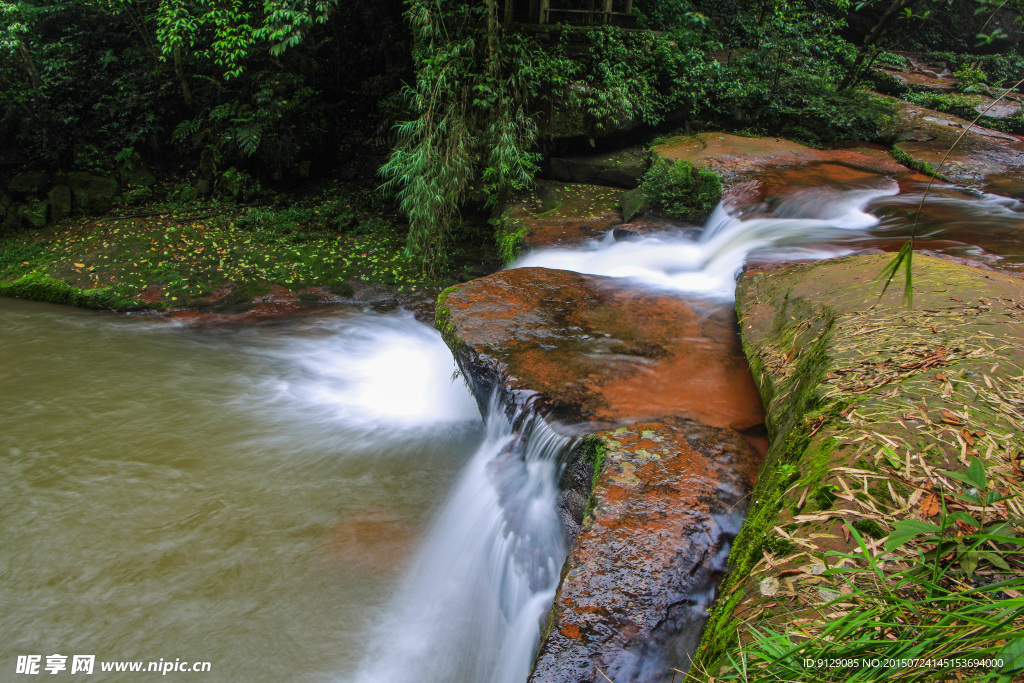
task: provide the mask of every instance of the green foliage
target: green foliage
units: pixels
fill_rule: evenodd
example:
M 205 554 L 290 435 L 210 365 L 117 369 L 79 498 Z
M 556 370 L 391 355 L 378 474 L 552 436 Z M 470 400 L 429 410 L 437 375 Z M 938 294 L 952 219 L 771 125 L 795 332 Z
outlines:
M 505 33 L 496 21 L 497 4 L 493 1 L 479 5 L 451 0 L 436 2 L 412 0 L 407 14 L 413 28 L 416 81 L 405 93 L 414 118 L 398 126 L 396 147 L 382 170 L 386 189 L 395 193 L 410 223 L 408 249 L 430 270 L 443 264 L 461 204 L 474 200 L 494 209 L 513 192 L 528 188 L 538 168 L 536 146 L 541 136 L 601 135 L 630 119 L 658 124 L 668 111 L 693 104 L 703 93 L 706 71 L 712 68 L 700 49 L 647 33 L 624 34 L 607 26 L 584 32 L 559 28 L 555 44 L 545 45 L 533 34 Z M 590 46 L 586 55 L 568 56 L 582 39 Z
M 981 69 L 973 68 L 968 65 L 966 65 L 954 72 L 953 76 L 958 80 L 957 87 L 958 90 L 965 93 L 978 91 L 978 86 L 982 86 L 986 82 L 987 78 L 986 74 Z
M 824 11 L 811 4 L 792 2 L 778 5 L 774 12 L 738 12 L 732 25 L 735 49 L 714 73 L 716 79 L 706 87 L 709 95 L 702 113 L 705 117 L 726 122 L 729 127 L 749 130 L 756 133 L 778 135 L 815 144 L 838 140 L 875 140 L 894 110 L 893 106 L 869 94 L 852 90 L 839 91 L 837 85 L 850 68 L 857 50 L 839 36 L 844 24 L 838 13 Z
M 995 88 L 1006 87 L 1024 77 L 1024 56 L 1018 52 L 1005 52 L 983 55 L 971 52 L 957 53 L 946 51 L 929 52 L 924 55 L 926 59 L 942 64 L 955 73 L 965 70 L 977 70 L 986 75 L 985 81 Z
M 644 194 L 652 208 L 659 209 L 670 216 L 684 220 L 700 223 L 708 217 L 720 200 L 722 191 L 720 179 L 710 170 L 694 168 L 688 161 L 678 160 L 671 164 L 663 158 L 656 156 L 644 177 L 642 186 Z
M 914 681 L 944 680 L 955 673 L 956 680 L 1009 682 L 1024 669 L 1024 598 L 1016 597 L 1024 588 L 1024 541 L 994 505 L 1008 497 L 990 486 L 984 464 L 975 457 L 966 472 L 942 472 L 944 476 L 964 483 L 963 489 L 948 494 L 981 513 L 941 511 L 937 522 L 908 519 L 896 521 L 888 536 L 876 522 L 846 526 L 859 547 L 854 553 L 828 552 L 825 557 L 841 561 L 823 574 L 842 583 L 833 603 L 838 612 L 799 637 L 771 626 L 751 630 L 756 639 L 742 647 L 738 656 L 730 655 L 731 668 L 716 675 L 717 680 L 756 682 L 804 680 L 839 681 L 873 681 L 891 679 Z M 995 666 L 972 665 L 956 659 L 1001 659 Z M 838 666 L 808 668 L 807 659 L 840 662 Z M 883 550 L 865 540 L 864 534 L 885 539 Z M 916 659 L 914 666 L 902 663 Z
M 979 113 L 976 108 L 980 101 L 980 97 L 957 93 L 947 93 L 921 92 L 917 93 L 909 93 L 903 96 L 904 99 L 920 106 L 952 114 L 972 121 Z
M 119 154 L 129 148 L 153 170 L 191 171 L 211 182 L 232 166 L 264 181 L 304 177 L 319 164 L 332 163 L 339 153 L 368 156 L 388 142 L 378 134 L 391 123 L 377 101 L 395 92 L 409 65 L 399 0 L 362 4 L 284 0 L 213 2 L 209 0 L 89 0 L 24 0 L 0 4 L 0 147 L 52 170 L 116 171 Z

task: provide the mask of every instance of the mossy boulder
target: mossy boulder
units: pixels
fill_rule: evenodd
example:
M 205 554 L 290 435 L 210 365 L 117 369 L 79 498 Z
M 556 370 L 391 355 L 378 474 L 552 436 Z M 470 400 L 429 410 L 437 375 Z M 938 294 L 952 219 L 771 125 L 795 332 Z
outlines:
M 44 227 L 47 224 L 49 215 L 49 201 L 38 199 L 28 201 L 22 205 L 19 211 L 20 219 L 23 225 L 36 229 Z
M 647 167 L 647 161 L 644 148 L 635 146 L 611 152 L 576 156 L 553 157 L 548 160 L 548 174 L 552 179 L 563 182 L 601 185 L 629 189 L 637 187 Z
M 7 186 L 7 190 L 12 193 L 22 195 L 26 195 L 39 194 L 44 192 L 49 182 L 49 175 L 41 172 L 30 172 L 16 175 L 10 180 Z
M 71 215 L 73 207 L 73 201 L 71 188 L 66 185 L 58 185 L 50 190 L 48 194 L 50 209 L 51 220 L 57 222 L 66 219 Z
M 129 189 L 147 188 L 155 184 L 157 179 L 153 173 L 148 170 L 138 155 L 133 155 L 129 158 L 118 165 L 118 175 L 121 185 Z
M 72 193 L 75 208 L 87 213 L 101 213 L 107 211 L 112 207 L 113 201 L 120 190 L 116 179 L 82 172 L 74 172 L 58 176 L 59 184 L 67 185 Z
M 752 494 L 750 510 L 729 557 L 729 570 L 705 631 L 694 671 L 714 677 L 729 656 L 738 657 L 738 640 L 749 645 L 757 629 L 785 630 L 797 622 L 806 632 L 817 632 L 844 609 L 828 604 L 844 586 L 839 578 L 823 575 L 829 551 L 854 552 L 857 542 L 850 529 L 875 537 L 888 534 L 898 519 L 930 520 L 939 513 L 940 505 L 930 505 L 922 493 L 935 485 L 935 472 L 965 470 L 971 457 L 982 458 L 991 476 L 1008 491 L 1020 491 L 1019 454 L 1024 453 L 1023 389 L 1024 356 L 1024 280 L 942 259 L 915 254 L 913 261 L 914 308 L 908 308 L 896 286 L 881 297 L 872 283 L 891 255 L 854 256 L 743 274 L 738 284 L 737 302 L 743 345 L 765 404 L 771 445 Z

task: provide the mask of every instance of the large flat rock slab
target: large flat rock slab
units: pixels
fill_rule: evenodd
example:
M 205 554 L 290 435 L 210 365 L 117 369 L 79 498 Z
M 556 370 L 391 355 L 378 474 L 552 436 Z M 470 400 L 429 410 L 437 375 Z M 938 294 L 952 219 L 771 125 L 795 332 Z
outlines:
M 563 569 L 562 580 L 529 683 L 569 683 L 610 680 L 623 683 L 659 682 L 676 667 L 685 670 L 706 617 L 705 602 L 718 581 L 730 543 L 742 520 L 746 496 L 753 484 L 759 459 L 735 432 L 712 428 L 675 417 L 656 423 L 638 424 L 595 435 L 605 465 L 593 491 L 593 506 Z
M 801 635 L 819 635 L 832 620 L 862 604 L 852 597 L 845 604 L 831 604 L 846 586 L 842 578 L 823 575 L 829 552 L 857 553 L 857 542 L 847 525 L 862 534 L 875 557 L 882 554 L 881 541 L 902 520 L 937 522 L 943 510 L 964 510 L 963 501 L 949 494 L 963 488 L 943 471 L 966 471 L 973 457 L 982 460 L 992 486 L 1011 497 L 1000 510 L 970 509 L 994 523 L 997 513 L 1016 519 L 1024 512 L 1021 469 L 1024 440 L 1024 279 L 920 254 L 913 256 L 914 306 L 906 306 L 900 280 L 882 296 L 873 281 L 892 255 L 854 256 L 743 274 L 738 284 L 737 303 L 744 347 L 766 404 L 771 446 L 751 497 L 749 513 L 729 558 L 729 570 L 703 638 L 697 670 L 714 676 L 728 653 L 738 658 L 737 638 L 749 647 L 756 629 L 786 630 L 798 624 Z M 978 566 L 983 581 L 1000 574 L 994 565 Z M 921 545 L 900 550 L 895 559 L 915 556 Z M 899 572 L 898 562 L 886 562 L 887 572 Z M 936 673 L 927 680 L 945 680 L 947 676 Z M 937 659 L 953 651 L 933 651 Z
M 698 166 L 710 169 L 720 176 L 727 187 L 746 181 L 767 178 L 779 168 L 812 164 L 824 164 L 878 174 L 899 175 L 907 173 L 908 169 L 896 162 L 883 148 L 867 146 L 828 150 L 815 149 L 786 139 L 766 137 L 749 137 L 717 132 L 705 132 L 694 135 L 672 137 L 660 144 L 652 146 L 652 151 L 668 160 L 684 160 Z
M 907 103 L 901 103 L 894 133 L 899 148 L 916 160 L 927 163 L 958 185 L 1015 198 L 1024 198 L 1024 137 L 976 126 L 967 130 L 971 122 L 952 115 L 940 113 Z
M 672 295 L 637 289 L 617 279 L 539 268 L 522 268 L 500 272 L 447 290 L 439 300 L 437 322 L 483 407 L 495 390 L 501 392 L 507 406 L 531 402 L 548 420 L 573 433 L 587 433 L 669 415 L 684 416 L 712 426 L 746 430 L 762 423 L 762 406 L 735 334 L 734 315 L 730 308 L 710 303 L 703 308 Z
M 761 403 L 738 344 L 733 310 L 720 304 L 694 305 L 672 294 L 638 290 L 618 279 L 540 268 L 519 268 L 490 275 L 446 290 L 439 298 L 436 321 L 482 409 L 495 393 L 510 412 L 534 411 L 561 433 L 587 437 L 562 474 L 559 512 L 574 547 L 566 562 L 531 681 L 549 683 L 599 682 L 606 668 L 621 682 L 661 681 L 675 667 L 685 668 L 706 614 L 704 604 L 719 579 L 729 543 L 737 530 L 755 472 L 765 449 Z

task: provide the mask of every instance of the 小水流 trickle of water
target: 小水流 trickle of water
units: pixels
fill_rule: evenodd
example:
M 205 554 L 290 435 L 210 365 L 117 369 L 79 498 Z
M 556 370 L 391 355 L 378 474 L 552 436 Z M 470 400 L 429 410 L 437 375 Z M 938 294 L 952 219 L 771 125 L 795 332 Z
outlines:
M 562 523 L 557 513 L 558 479 L 574 440 L 556 433 L 539 417 L 522 412 L 510 419 L 496 399 L 491 401 L 485 440 L 462 473 L 456 487 L 435 522 L 407 576 L 377 628 L 377 637 L 353 678 L 342 677 L 355 683 L 445 683 L 458 681 L 486 683 L 521 683 L 526 679 L 544 620 L 559 582 L 559 572 L 568 551 Z

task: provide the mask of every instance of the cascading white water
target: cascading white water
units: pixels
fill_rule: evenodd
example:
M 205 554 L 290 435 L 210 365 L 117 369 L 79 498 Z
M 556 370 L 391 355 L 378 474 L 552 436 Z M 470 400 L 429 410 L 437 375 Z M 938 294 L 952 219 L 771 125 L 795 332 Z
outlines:
M 522 683 L 527 677 L 539 637 L 541 623 L 552 602 L 567 549 L 557 509 L 558 480 L 570 439 L 555 434 L 540 418 L 528 418 L 516 429 L 496 403 L 488 412 L 486 438 L 462 474 L 402 585 L 381 615 L 371 647 L 356 671 L 341 676 L 346 683 Z M 841 242 L 842 234 L 859 235 L 879 221 L 864 210 L 872 200 L 897 193 L 896 183 L 889 181 L 877 189 L 830 193 L 826 201 L 819 192 L 793 196 L 773 207 L 770 217 L 745 218 L 730 215 L 720 205 L 701 232 L 666 233 L 633 241 L 615 241 L 611 234 L 577 248 L 545 249 L 529 253 L 512 267 L 537 266 L 634 279 L 644 285 L 700 296 L 728 299 L 734 295 L 735 277 L 749 254 L 783 250 L 787 258 L 819 258 L 844 253 L 843 247 L 807 248 L 806 243 Z
M 771 217 L 744 218 L 732 216 L 720 204 L 701 232 L 666 233 L 637 240 L 616 241 L 610 232 L 603 238 L 575 248 L 550 248 L 529 252 L 512 266 L 554 268 L 604 276 L 629 278 L 650 287 L 728 300 L 734 296 L 736 276 L 749 255 L 756 252 L 768 257 L 781 250 L 787 259 L 814 259 L 835 256 L 852 251 L 841 247 L 811 248 L 802 245 L 842 241 L 845 235 L 858 235 L 878 223 L 878 219 L 864 210 L 876 198 L 897 194 L 898 187 L 895 181 L 886 181 L 877 189 L 830 193 L 822 190 L 796 195 L 781 202 L 771 211 Z
M 543 620 L 552 601 L 567 550 L 556 504 L 563 455 L 571 448 L 572 440 L 557 434 L 540 418 L 527 417 L 515 429 L 495 400 L 488 414 L 486 439 L 463 472 L 456 487 L 436 521 L 406 579 L 377 626 L 377 639 L 356 673 L 341 679 L 358 683 L 521 683 L 526 679 Z

